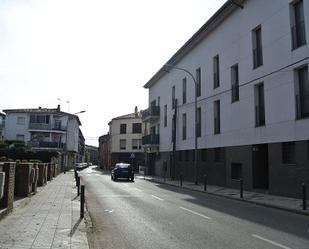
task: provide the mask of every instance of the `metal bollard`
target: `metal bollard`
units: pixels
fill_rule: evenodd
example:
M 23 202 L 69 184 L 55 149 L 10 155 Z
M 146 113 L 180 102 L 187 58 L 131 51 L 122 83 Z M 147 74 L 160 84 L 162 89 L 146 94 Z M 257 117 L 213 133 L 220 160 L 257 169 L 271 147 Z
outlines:
M 144 169 L 144 181 L 145 179 L 146 173 L 146 169 Z
M 166 171 L 164 171 L 164 182 L 166 182 Z
M 80 209 L 80 217 L 81 219 L 84 218 L 84 211 L 85 195 L 85 186 L 83 185 L 81 185 L 81 191 L 80 206 L 81 204 Z
M 180 174 L 180 184 L 181 188 L 183 184 L 183 176 L 184 175 Z
M 307 205 L 306 190 L 306 184 L 304 183 L 302 183 L 302 202 L 303 210 L 306 210 L 307 209 Z
M 240 198 L 243 199 L 243 180 L 241 177 L 239 181 L 240 181 Z
M 77 187 L 77 196 L 81 195 L 80 194 L 80 178 L 78 175 L 77 179 L 77 183 L 76 181 Z
M 204 191 L 207 191 L 207 176 L 205 173 L 204 178 Z

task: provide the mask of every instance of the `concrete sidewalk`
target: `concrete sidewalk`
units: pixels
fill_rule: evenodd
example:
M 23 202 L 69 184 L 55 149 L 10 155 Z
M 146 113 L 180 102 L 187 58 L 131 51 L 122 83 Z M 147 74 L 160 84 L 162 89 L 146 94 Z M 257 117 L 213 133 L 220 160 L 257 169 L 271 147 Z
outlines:
M 246 191 L 243 192 L 243 199 L 240 199 L 240 193 L 239 189 L 235 189 L 222 187 L 211 185 L 207 185 L 207 193 L 224 197 L 253 203 L 259 205 L 275 208 L 305 215 L 309 215 L 309 204 L 306 211 L 302 210 L 302 200 L 298 199 L 285 197 L 272 195 L 261 193 Z M 173 180 L 166 178 L 165 182 L 164 179 L 165 178 L 153 176 L 146 176 L 145 180 L 153 181 L 156 182 L 180 187 L 180 183 L 179 180 Z M 182 187 L 188 189 L 203 192 L 205 193 L 203 184 L 196 185 L 191 182 L 183 181 Z M 136 178 L 144 179 L 144 176 L 136 175 Z
M 74 173 L 72 171 L 62 174 L 55 178 L 44 187 L 37 194 L 30 198 L 30 202 L 25 206 L 21 205 L 17 208 L 14 202 L 14 211 L 0 222 L 0 249 L 14 249 L 35 248 L 39 249 L 52 248 L 69 248 L 84 249 L 89 248 L 87 238 L 86 228 L 84 220 L 79 218 L 80 212 L 80 203 L 77 193 L 74 180 Z

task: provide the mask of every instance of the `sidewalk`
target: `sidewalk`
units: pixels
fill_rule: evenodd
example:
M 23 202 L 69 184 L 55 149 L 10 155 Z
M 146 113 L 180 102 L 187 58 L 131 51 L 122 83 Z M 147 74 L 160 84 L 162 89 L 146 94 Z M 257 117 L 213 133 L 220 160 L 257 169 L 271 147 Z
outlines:
M 302 210 L 302 200 L 298 199 L 285 197 L 266 194 L 254 192 L 246 191 L 243 192 L 243 199 L 240 199 L 240 193 L 239 189 L 235 189 L 222 187 L 211 185 L 207 185 L 207 193 L 210 194 L 238 200 L 248 202 L 259 205 L 285 210 L 291 212 L 309 215 L 309 204 L 307 200 L 307 210 Z M 145 179 L 151 181 L 180 187 L 180 183 L 178 179 L 173 181 L 167 178 L 165 182 L 163 177 L 150 176 L 146 176 Z M 191 182 L 183 181 L 183 188 L 198 191 L 205 193 L 203 184 L 196 185 Z M 144 176 L 136 175 L 136 178 L 144 179 Z
M 77 197 L 73 171 L 61 174 L 48 183 L 46 186 L 41 188 L 38 193 L 27 200 L 20 200 L 14 203 L 14 211 L 5 218 L 0 221 L 0 249 L 15 249 L 34 248 L 38 249 L 53 248 L 65 248 L 84 249 L 89 248 L 86 233 L 86 227 L 84 221 L 79 218 L 80 213 L 80 201 Z M 25 207 L 21 202 L 29 202 Z

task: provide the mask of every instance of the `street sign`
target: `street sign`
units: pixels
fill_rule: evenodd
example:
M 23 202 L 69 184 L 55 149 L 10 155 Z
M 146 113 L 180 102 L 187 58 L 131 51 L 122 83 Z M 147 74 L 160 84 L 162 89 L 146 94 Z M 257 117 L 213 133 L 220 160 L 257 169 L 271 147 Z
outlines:
M 130 158 L 135 158 L 135 154 L 133 153 L 131 153 Z

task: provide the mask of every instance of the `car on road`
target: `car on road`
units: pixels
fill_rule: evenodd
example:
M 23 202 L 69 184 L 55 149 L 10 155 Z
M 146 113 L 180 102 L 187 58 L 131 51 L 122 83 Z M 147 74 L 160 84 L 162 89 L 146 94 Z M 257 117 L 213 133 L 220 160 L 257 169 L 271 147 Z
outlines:
M 116 163 L 115 167 L 112 169 L 111 174 L 111 179 L 115 181 L 119 179 L 120 178 L 125 178 L 129 180 L 134 181 L 134 173 L 133 169 L 131 165 L 127 163 Z

